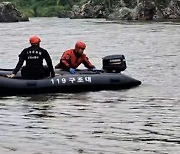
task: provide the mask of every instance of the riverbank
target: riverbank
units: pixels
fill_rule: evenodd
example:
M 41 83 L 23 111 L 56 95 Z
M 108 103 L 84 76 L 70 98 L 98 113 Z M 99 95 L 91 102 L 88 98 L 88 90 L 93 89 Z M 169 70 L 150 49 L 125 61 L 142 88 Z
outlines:
M 157 1 L 153 0 L 142 0 L 130 1 L 122 0 L 106 1 L 102 2 L 89 0 L 83 1 L 84 2 L 79 1 L 76 3 L 74 2 L 70 5 L 67 1 L 65 4 L 61 4 L 60 1 L 56 1 L 56 3 L 51 1 L 51 2 L 47 0 L 47 2 L 41 1 L 37 3 L 33 3 L 31 0 L 26 3 L 22 0 L 17 1 L 11 1 L 15 6 L 22 12 L 23 16 L 30 17 L 50 17 L 69 18 L 73 19 L 90 18 L 104 18 L 108 20 L 133 20 L 142 21 L 153 20 L 157 21 L 162 20 L 180 20 L 180 0 L 173 0 L 167 1 L 161 0 Z M 6 12 L 9 16 L 13 16 L 13 13 Z M 16 19 L 12 21 L 22 21 L 16 18 Z M 0 9 L 1 11 L 5 9 Z

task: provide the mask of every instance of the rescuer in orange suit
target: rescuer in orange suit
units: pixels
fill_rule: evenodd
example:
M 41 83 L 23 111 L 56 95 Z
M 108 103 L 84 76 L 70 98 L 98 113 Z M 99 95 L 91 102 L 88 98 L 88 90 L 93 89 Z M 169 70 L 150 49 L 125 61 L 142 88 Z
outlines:
M 85 47 L 86 49 L 86 44 L 84 42 L 78 41 L 77 43 L 76 41 L 75 47 L 74 49 L 70 49 L 65 51 L 62 56 L 60 60 L 60 64 L 59 62 L 55 67 L 57 69 L 63 69 L 68 71 L 72 74 L 76 73 L 75 72 L 75 70 L 81 63 L 84 64 L 85 67 L 89 69 L 96 70 L 95 66 L 91 64 L 91 63 L 88 58 L 84 53 Z

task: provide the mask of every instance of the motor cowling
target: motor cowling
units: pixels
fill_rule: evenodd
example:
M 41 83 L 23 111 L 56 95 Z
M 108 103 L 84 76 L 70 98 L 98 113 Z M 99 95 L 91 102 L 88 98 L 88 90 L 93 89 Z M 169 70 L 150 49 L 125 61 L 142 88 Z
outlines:
M 103 68 L 104 71 L 110 73 L 120 73 L 120 72 L 125 70 L 127 68 L 126 64 L 125 57 L 124 55 L 110 55 L 102 58 Z

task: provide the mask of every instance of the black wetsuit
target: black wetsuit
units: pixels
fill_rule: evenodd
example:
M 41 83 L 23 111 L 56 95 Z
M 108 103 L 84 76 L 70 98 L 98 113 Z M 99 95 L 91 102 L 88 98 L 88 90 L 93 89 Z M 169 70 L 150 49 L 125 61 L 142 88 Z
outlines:
M 46 76 L 47 76 L 47 67 L 46 70 L 43 66 L 43 59 L 45 59 L 48 67 L 48 71 L 51 73 L 51 77 L 53 77 L 55 76 L 54 69 L 52 63 L 52 61 L 47 51 L 48 50 L 46 50 L 42 48 L 38 46 L 40 45 L 33 45 L 30 47 L 26 48 L 21 52 L 19 56 L 19 60 L 14 70 L 13 69 L 13 74 L 15 74 L 19 71 L 22 66 L 25 60 L 26 62 L 26 66 L 23 67 L 21 73 L 22 76 L 26 78 L 34 79 L 38 79 L 43 78 Z

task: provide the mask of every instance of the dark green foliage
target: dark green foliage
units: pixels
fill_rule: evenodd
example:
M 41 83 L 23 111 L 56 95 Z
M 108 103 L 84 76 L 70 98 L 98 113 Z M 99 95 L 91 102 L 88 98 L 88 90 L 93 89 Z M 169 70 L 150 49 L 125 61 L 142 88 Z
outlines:
M 71 8 L 72 8 L 73 5 L 77 3 L 81 3 L 89 0 L 0 0 L 0 2 L 2 2 L 6 1 L 11 2 L 27 16 L 57 16 L 58 14 L 59 13 L 67 10 Z M 119 4 L 120 4 L 120 0 L 91 0 L 94 2 L 98 4 L 104 5 L 106 9 L 110 10 L 112 9 Z M 170 0 L 155 0 L 156 5 L 160 8 L 160 9 L 164 7 L 168 4 Z M 124 0 L 127 6 L 132 7 L 133 7 L 136 5 L 137 1 L 138 0 Z M 142 0 L 145 1 L 147 0 Z
M 171 0 L 155 0 L 155 2 L 158 8 L 160 9 L 164 8 L 168 5 Z
M 58 13 L 66 10 L 71 8 L 74 4 L 80 1 L 81 0 L 0 0 L 0 2 L 11 2 L 27 16 L 58 16 Z

